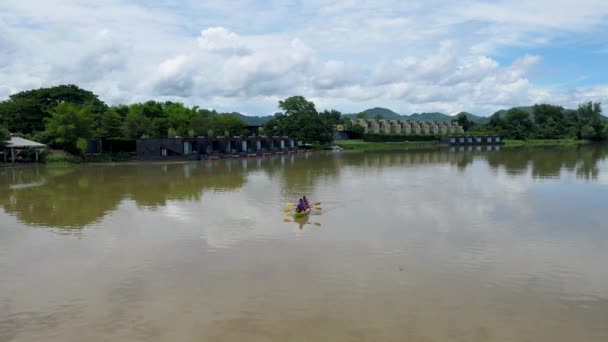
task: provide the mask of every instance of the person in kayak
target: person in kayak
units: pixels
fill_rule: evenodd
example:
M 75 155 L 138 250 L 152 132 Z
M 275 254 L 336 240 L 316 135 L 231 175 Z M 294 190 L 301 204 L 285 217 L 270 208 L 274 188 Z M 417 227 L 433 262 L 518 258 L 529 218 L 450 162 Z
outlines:
M 304 211 L 309 207 L 307 207 L 303 198 L 300 198 L 296 207 L 296 212 L 299 213 Z
M 305 195 L 304 197 L 303 195 L 302 199 L 306 208 L 310 208 L 309 202 L 308 201 Z

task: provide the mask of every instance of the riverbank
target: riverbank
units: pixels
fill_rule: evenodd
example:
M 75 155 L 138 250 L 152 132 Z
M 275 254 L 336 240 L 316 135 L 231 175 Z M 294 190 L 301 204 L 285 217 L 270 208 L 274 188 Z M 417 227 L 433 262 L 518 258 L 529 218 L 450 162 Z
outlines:
M 504 142 L 506 147 L 532 146 L 571 146 L 576 145 L 587 144 L 592 141 L 587 140 L 565 139 L 537 139 L 521 140 L 517 140 L 505 139 Z
M 345 151 L 393 151 L 417 149 L 436 147 L 441 144 L 437 141 L 409 142 L 367 142 L 360 140 L 346 140 L 335 142 L 335 145 L 342 147 Z M 503 147 L 547 146 L 571 146 L 591 143 L 587 140 L 563 139 L 539 139 L 519 140 L 505 139 Z
M 367 142 L 360 140 L 345 140 L 335 142 L 335 145 L 342 147 L 346 151 L 394 151 L 416 149 L 435 147 L 440 146 L 438 141 L 405 142 Z

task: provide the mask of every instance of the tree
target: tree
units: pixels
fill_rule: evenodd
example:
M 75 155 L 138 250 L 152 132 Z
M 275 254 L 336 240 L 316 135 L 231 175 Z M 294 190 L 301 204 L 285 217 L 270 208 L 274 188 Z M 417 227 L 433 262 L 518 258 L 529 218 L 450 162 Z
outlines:
M 279 102 L 279 108 L 281 108 L 286 116 L 295 115 L 312 115 L 317 113 L 314 103 L 306 100 L 303 96 L 293 96 Z
M 2 147 L 6 145 L 6 144 L 11 138 L 9 131 L 4 127 L 2 126 L 0 126 L 0 147 Z
M 506 112 L 504 120 L 504 130 L 507 137 L 515 139 L 526 139 L 530 133 L 533 126 L 533 123 L 528 112 L 520 108 L 512 108 Z
M 92 125 L 94 121 L 92 113 L 92 106 L 88 105 L 80 105 L 68 102 L 64 102 L 49 110 L 50 117 L 45 119 L 45 131 L 52 145 L 64 149 L 69 152 L 73 153 L 82 152 L 81 145 L 83 143 L 78 143 L 80 138 L 86 140 L 91 138 L 93 134 L 93 129 Z
M 377 120 L 382 120 L 384 118 L 383 114 L 379 113 L 378 113 L 374 115 L 374 119 Z
M 265 123 L 264 123 L 262 127 L 264 135 L 268 136 L 272 136 L 280 134 L 279 133 L 279 128 L 278 130 L 279 121 L 277 117 L 274 118 L 269 120 Z
M 170 135 L 168 135 L 168 131 L 170 127 L 169 124 L 168 118 L 164 117 L 155 117 L 157 118 L 153 118 L 151 123 L 152 125 L 152 131 L 151 136 L 156 138 L 160 138 L 173 137 Z M 175 136 L 176 134 L 172 135 Z
M 456 118 L 452 120 L 452 122 L 456 122 L 458 125 L 462 127 L 464 131 L 468 131 L 475 126 L 475 123 L 471 120 L 469 120 L 468 116 L 464 113 L 459 113 Z
M 191 119 L 196 113 L 192 110 L 180 103 L 175 103 L 167 102 L 163 107 L 164 114 L 168 120 L 169 127 L 173 128 L 179 136 L 186 136 L 190 128 Z
M 141 111 L 131 110 L 127 114 L 124 121 L 123 128 L 124 135 L 128 138 L 134 140 L 146 137 L 150 137 L 154 133 L 152 125 L 152 121 L 147 117 L 142 114 Z
M 358 113 L 356 117 L 359 119 L 364 119 L 366 118 L 366 114 L 365 112 L 362 112 Z
M 324 110 L 323 112 L 319 113 L 320 118 L 326 123 L 332 125 L 342 124 L 343 120 L 341 112 L 331 109 L 333 110 Z
M 282 134 L 291 136 L 302 142 L 309 143 L 318 142 L 322 144 L 328 143 L 333 140 L 333 123 L 323 119 L 318 113 L 313 102 L 307 100 L 301 96 L 293 96 L 283 101 L 279 101 L 279 107 L 283 110 L 284 115 L 276 117 L 276 129 L 273 129 L 273 134 Z M 325 116 L 328 118 L 336 113 Z
M 211 130 L 217 132 L 221 132 L 221 134 L 235 135 L 239 135 L 243 134 L 244 128 L 246 127 L 246 123 L 242 119 L 235 115 L 231 114 L 216 114 L 211 117 Z
M 604 123 L 602 120 L 602 111 L 601 104 L 590 101 L 579 105 L 577 112 L 579 135 L 581 138 L 593 140 L 602 140 L 603 136 Z
M 362 138 L 364 133 L 364 129 L 362 126 L 358 125 L 353 125 L 350 129 L 350 138 L 355 139 L 360 139 Z
M 124 124 L 123 119 L 118 113 L 115 108 L 109 108 L 103 115 L 101 119 L 101 126 L 98 135 L 101 138 L 108 140 L 118 140 L 124 137 L 123 124 Z
M 536 104 L 533 108 L 535 126 L 538 138 L 553 139 L 561 138 L 567 135 L 567 131 L 565 125 L 564 107 L 546 104 Z
M 583 139 L 587 139 L 591 140 L 595 138 L 596 136 L 596 132 L 594 128 L 590 125 L 585 125 L 581 127 L 581 132 L 580 132 L 582 140 Z
M 116 109 L 112 107 L 107 110 L 104 114 L 101 119 L 101 126 L 98 135 L 100 138 L 105 139 L 109 146 L 110 154 L 113 149 L 113 141 L 120 140 L 124 138 L 124 133 L 123 126 L 124 124 L 123 119 Z
M 58 86 L 25 91 L 10 95 L 8 100 L 0 102 L 0 116 L 7 128 L 13 132 L 28 134 L 45 129 L 45 123 L 44 119 L 49 117 L 50 110 L 60 104 L 66 102 L 82 105 L 87 104 L 93 119 L 92 126 L 96 129 L 99 125 L 99 119 L 107 107 L 94 93 L 80 88 L 75 85 L 61 85 Z
M 211 113 L 205 110 L 201 110 L 196 112 L 192 117 L 190 121 L 190 128 L 193 132 L 195 136 L 203 136 L 207 135 L 207 133 L 211 128 Z

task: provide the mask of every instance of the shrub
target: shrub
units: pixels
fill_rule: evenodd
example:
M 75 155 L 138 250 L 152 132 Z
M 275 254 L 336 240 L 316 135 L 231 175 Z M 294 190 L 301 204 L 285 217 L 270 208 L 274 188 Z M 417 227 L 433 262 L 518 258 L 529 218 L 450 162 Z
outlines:
M 45 162 L 48 164 L 59 164 L 74 163 L 78 163 L 81 161 L 78 157 L 68 154 L 49 154 L 45 156 Z

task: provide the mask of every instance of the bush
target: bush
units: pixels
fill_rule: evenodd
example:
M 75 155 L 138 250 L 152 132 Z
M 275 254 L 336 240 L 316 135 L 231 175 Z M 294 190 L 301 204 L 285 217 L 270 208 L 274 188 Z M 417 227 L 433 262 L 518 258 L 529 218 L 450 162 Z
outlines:
M 363 135 L 363 140 L 367 142 L 394 142 L 417 141 L 437 141 L 441 138 L 439 135 L 431 134 L 389 134 L 371 133 L 367 133 Z
M 81 159 L 75 156 L 68 154 L 49 154 L 45 156 L 45 163 L 50 164 L 59 164 L 74 163 L 78 163 L 82 160 Z

